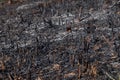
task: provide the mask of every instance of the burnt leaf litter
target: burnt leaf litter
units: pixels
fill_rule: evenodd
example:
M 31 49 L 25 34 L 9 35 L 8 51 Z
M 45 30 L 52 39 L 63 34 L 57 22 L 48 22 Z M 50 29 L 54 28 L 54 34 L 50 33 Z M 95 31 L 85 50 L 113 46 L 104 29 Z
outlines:
M 120 0 L 63 0 L 0 0 L 0 80 L 120 80 Z

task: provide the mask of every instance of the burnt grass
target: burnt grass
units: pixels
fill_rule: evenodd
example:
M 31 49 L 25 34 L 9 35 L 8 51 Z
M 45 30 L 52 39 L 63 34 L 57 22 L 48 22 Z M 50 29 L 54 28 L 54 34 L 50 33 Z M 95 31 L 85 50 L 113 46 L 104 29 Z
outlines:
M 93 1 L 87 0 L 50 0 L 46 1 L 34 0 L 25 0 L 20 1 L 14 0 L 10 3 L 6 1 L 2 0 L 0 3 L 0 80 L 120 80 L 120 22 L 120 0 L 91 0 Z M 72 14 L 72 19 L 70 18 Z

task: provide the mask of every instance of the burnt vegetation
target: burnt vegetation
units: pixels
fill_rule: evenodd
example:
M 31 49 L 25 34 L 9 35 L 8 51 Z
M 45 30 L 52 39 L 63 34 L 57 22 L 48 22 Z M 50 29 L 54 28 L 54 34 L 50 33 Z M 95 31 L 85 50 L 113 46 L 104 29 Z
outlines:
M 119 33 L 120 27 L 120 1 L 118 0 L 61 0 L 0 0 L 0 80 L 120 80 L 120 31 Z

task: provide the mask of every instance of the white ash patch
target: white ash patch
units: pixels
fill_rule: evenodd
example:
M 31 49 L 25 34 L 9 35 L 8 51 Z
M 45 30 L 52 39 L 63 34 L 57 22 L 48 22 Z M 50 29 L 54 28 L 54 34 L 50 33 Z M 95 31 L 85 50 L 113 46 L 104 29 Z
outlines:
M 29 3 L 31 4 L 27 4 L 19 6 L 16 10 L 19 11 L 19 10 L 28 9 L 34 7 L 36 5 L 33 3 Z
M 32 44 L 32 40 L 29 40 L 25 42 L 23 41 L 17 42 L 18 44 L 19 42 L 18 47 L 24 47 Z
M 45 2 L 39 1 L 31 3 L 28 4 L 25 4 L 20 6 L 16 9 L 17 11 L 22 10 L 28 9 L 38 6 L 39 4 L 43 4 Z
M 2 45 L 1 46 L 5 48 L 8 48 L 12 45 L 11 44 L 7 44 L 4 42 L 0 44 Z
M 56 35 L 54 39 L 51 40 L 51 42 L 54 41 L 59 41 L 64 39 L 69 35 L 73 35 L 75 38 L 76 34 L 79 34 L 77 32 L 73 31 L 71 32 L 60 32 Z
M 68 22 L 73 23 L 74 21 L 74 17 L 76 16 L 70 13 L 66 13 L 68 14 L 63 14 L 59 16 L 56 16 L 56 15 L 51 18 L 53 23 L 56 25 L 65 25 L 67 21 L 68 24 Z
M 62 32 L 58 33 L 55 37 L 55 39 L 52 39 L 51 42 L 54 41 L 59 41 L 64 39 L 68 34 L 67 32 Z

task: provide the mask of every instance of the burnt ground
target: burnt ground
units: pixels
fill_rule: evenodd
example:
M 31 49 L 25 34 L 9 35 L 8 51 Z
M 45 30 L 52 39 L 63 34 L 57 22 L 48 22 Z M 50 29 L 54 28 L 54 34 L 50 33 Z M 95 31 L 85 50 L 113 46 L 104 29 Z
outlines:
M 41 0 L 25 0 L 27 1 L 22 0 L 21 2 L 16 0 L 11 3 L 6 2 L 8 1 L 1 0 L 0 5 L 0 80 L 120 80 L 120 22 L 120 0 L 97 0 L 93 1 L 87 0 L 47 0 L 49 1 Z

